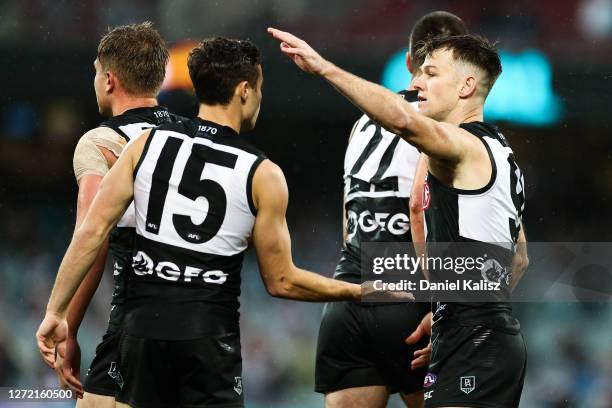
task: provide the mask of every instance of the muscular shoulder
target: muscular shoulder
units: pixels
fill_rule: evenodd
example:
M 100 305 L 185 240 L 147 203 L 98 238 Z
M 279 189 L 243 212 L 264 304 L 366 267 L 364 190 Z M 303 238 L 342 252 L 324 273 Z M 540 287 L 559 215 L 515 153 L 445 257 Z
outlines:
M 253 196 L 255 207 L 259 209 L 260 205 L 263 200 L 275 206 L 277 204 L 282 207 L 283 202 L 285 206 L 288 199 L 288 189 L 285 177 L 280 167 L 268 159 L 264 159 L 256 170 L 253 179 Z
M 100 126 L 89 131 L 84 134 L 79 141 L 79 143 L 92 144 L 106 149 L 112 152 L 115 156 L 119 156 L 127 142 L 121 135 L 111 128 L 103 126 Z
M 89 174 L 104 176 L 108 171 L 110 167 L 108 155 L 118 157 L 123 149 L 126 143 L 125 139 L 112 129 L 107 127 L 98 127 L 87 132 L 80 138 L 75 148 L 73 159 L 73 167 L 76 179 L 78 183 L 83 176 Z

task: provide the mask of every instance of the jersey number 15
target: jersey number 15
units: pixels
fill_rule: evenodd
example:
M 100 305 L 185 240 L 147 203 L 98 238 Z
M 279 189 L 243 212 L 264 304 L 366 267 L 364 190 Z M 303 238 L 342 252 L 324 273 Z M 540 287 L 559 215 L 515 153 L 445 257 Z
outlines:
M 208 211 L 204 220 L 199 224 L 194 224 L 190 215 L 172 214 L 173 226 L 180 237 L 190 243 L 200 244 L 210 240 L 217 234 L 224 220 L 227 206 L 227 198 L 224 190 L 220 184 L 210 179 L 201 179 L 205 164 L 209 163 L 233 169 L 236 165 L 237 155 L 214 149 L 208 146 L 200 144 L 193 144 L 191 152 L 184 169 L 178 188 L 178 193 L 194 201 L 200 197 L 204 197 L 208 202 Z M 169 182 L 176 159 L 183 140 L 178 138 L 169 137 L 163 147 L 153 173 L 146 220 L 146 231 L 158 235 L 163 212 L 168 192 Z

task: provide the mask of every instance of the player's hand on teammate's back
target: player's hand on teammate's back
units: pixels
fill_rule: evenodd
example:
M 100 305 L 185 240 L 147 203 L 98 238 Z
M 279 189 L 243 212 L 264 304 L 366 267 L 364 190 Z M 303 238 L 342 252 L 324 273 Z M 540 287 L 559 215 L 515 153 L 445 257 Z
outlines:
M 326 60 L 304 41 L 290 33 L 273 28 L 268 28 L 267 31 L 272 37 L 280 41 L 280 50 L 286 55 L 291 58 L 298 67 L 304 71 L 313 74 L 322 75 L 325 70 L 333 64 Z
M 81 352 L 80 347 L 75 337 L 68 336 L 66 341 L 59 343 L 56 347 L 57 355 L 56 353 L 55 370 L 62 388 L 70 388 L 74 390 L 77 398 L 83 398 L 83 391 L 75 386 L 80 384 L 80 372 Z
M 422 320 L 418 327 L 414 331 L 406 340 L 406 344 L 416 344 L 423 336 L 427 336 L 431 337 L 432 318 L 432 314 L 430 311 Z M 415 351 L 414 358 L 411 363 L 411 369 L 416 369 L 428 365 L 430 360 L 432 349 L 431 339 L 427 346 L 423 349 Z

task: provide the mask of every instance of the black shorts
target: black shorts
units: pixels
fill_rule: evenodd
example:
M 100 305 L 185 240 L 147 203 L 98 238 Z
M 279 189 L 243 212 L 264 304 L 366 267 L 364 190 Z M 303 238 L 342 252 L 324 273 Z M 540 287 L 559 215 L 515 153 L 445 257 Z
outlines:
M 116 400 L 128 404 L 134 408 L 173 408 L 178 406 L 186 408 L 212 407 L 225 408 L 243 407 L 242 368 L 240 340 L 238 333 L 208 336 L 190 340 L 161 340 L 135 337 L 123 332 L 119 347 L 120 357 L 118 365 L 121 381 Z
M 524 340 L 519 330 L 503 330 L 477 326 L 439 325 L 435 323 L 432 334 L 432 344 L 433 348 L 429 371 L 425 383 L 425 408 L 431 408 L 453 406 L 487 408 L 518 408 L 523 386 L 526 368 L 526 352 Z
M 88 370 L 83 386 L 86 392 L 98 395 L 110 396 L 114 397 L 117 389 L 116 376 L 116 365 L 118 354 L 118 348 L 120 336 L 120 332 L 107 332 L 103 337 L 101 343 L 96 347 L 95 356 Z
M 325 305 L 318 338 L 316 362 L 315 392 L 326 393 L 349 388 L 377 385 L 386 385 L 391 393 L 400 392 L 408 394 L 422 390 L 426 367 L 412 371 L 410 365 L 415 350 L 423 348 L 429 343 L 426 337 L 418 344 L 410 347 L 404 340 L 410 335 L 430 309 L 430 304 L 410 303 L 366 305 L 351 302 L 334 302 Z

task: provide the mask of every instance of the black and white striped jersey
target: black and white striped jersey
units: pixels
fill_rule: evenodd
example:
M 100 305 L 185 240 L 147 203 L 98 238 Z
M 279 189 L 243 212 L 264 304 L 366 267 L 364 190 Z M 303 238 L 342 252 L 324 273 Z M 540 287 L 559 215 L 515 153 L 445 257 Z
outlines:
M 514 158 L 513 152 L 505 138 L 495 126 L 481 122 L 463 123 L 460 127 L 477 136 L 484 144 L 488 152 L 492 165 L 492 174 L 489 183 L 479 190 L 461 190 L 444 185 L 429 172 L 427 179 L 428 190 L 430 195 L 429 205 L 425 213 L 428 227 L 428 240 L 436 242 L 455 242 L 465 240 L 505 244 L 511 249 L 516 242 L 525 203 L 523 176 Z
M 231 128 L 198 118 L 164 126 L 152 130 L 134 174 L 134 200 L 136 212 L 136 239 L 133 254 L 133 271 L 130 281 L 128 299 L 138 306 L 130 309 L 126 330 L 134 334 L 169 339 L 181 339 L 228 330 L 237 330 L 240 287 L 240 273 L 244 255 L 255 220 L 255 211 L 251 191 L 254 171 L 265 157 L 262 153 L 248 144 Z
M 114 288 L 112 298 L 112 306 L 109 321 L 109 331 L 114 331 L 120 326 L 123 319 L 123 311 L 121 306 L 124 301 L 126 293 L 126 281 L 131 265 L 131 259 L 135 233 L 135 210 L 132 202 L 109 236 L 109 249 L 113 259 L 113 266 Z M 120 115 L 115 116 L 100 124 L 100 127 L 110 128 L 120 135 L 128 142 L 133 138 L 138 136 L 147 130 L 165 123 L 173 123 L 184 119 L 183 117 L 170 113 L 166 107 L 157 106 L 155 107 L 145 107 L 130 109 Z
M 396 135 L 385 130 L 365 114 L 356 123 L 347 148 L 344 163 L 344 209 L 347 220 L 347 238 L 342 250 L 342 256 L 336 269 L 335 278 L 355 282 L 361 282 L 361 242 L 388 242 L 411 241 L 409 222 L 409 197 L 419 156 L 418 150 Z M 417 109 L 417 91 L 403 91 L 399 93 Z
M 513 152 L 505 138 L 495 126 L 481 122 L 463 123 L 459 126 L 480 139 L 486 148 L 492 165 L 492 172 L 490 180 L 483 188 L 475 190 L 462 190 L 445 185 L 428 172 L 425 196 L 425 215 L 427 226 L 427 241 L 446 243 L 451 242 L 478 243 L 493 260 L 493 255 L 497 262 L 496 267 L 486 268 L 467 278 L 484 279 L 501 284 L 502 292 L 493 294 L 493 299 L 503 303 L 458 303 L 439 307 L 438 312 L 444 311 L 445 316 L 453 312 L 460 312 L 460 318 L 468 322 L 470 315 L 484 317 L 487 311 L 512 310 L 507 302 L 510 297 L 509 285 L 511 277 L 511 262 L 515 249 L 525 203 L 524 186 L 524 178 L 515 160 Z

